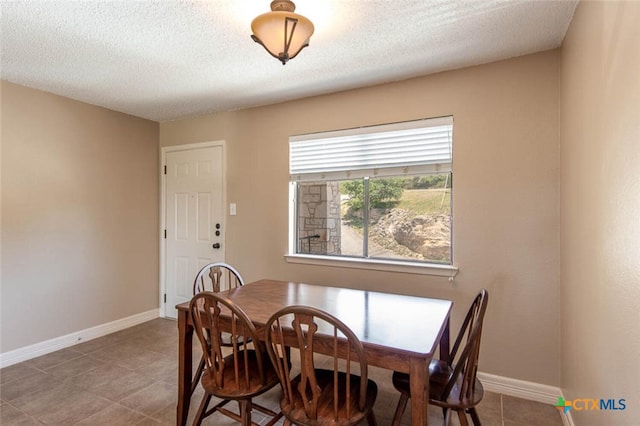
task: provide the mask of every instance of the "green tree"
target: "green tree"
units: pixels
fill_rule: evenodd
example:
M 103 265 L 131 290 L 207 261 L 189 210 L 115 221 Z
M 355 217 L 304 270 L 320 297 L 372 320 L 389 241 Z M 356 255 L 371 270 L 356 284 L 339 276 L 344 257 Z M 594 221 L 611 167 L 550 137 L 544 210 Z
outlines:
M 371 179 L 369 182 L 369 204 L 371 208 L 383 208 L 392 203 L 396 203 L 401 199 L 403 191 L 403 179 L 399 178 L 390 178 L 386 179 Z M 364 206 L 364 180 L 353 180 L 349 181 L 341 182 L 341 192 L 349 195 L 348 205 L 354 211 L 362 210 Z

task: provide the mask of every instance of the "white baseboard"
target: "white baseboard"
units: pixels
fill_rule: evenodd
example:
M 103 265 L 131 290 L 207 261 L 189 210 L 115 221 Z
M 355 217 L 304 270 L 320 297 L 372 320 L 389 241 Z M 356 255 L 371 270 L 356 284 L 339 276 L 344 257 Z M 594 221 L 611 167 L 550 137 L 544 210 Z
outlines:
M 141 313 L 107 323 L 76 332 L 38 343 L 3 353 L 0 353 L 0 368 L 2 368 L 43 355 L 109 334 L 128 328 L 159 317 L 159 309 L 155 309 Z
M 557 387 L 500 376 L 478 372 L 478 378 L 482 382 L 483 388 L 487 391 L 552 405 L 557 404 L 559 396 L 563 396 L 561 388 Z M 564 426 L 574 426 L 570 411 L 567 414 L 561 415 Z
M 552 386 L 505 377 L 486 373 L 478 372 L 478 376 L 485 390 L 492 392 L 499 393 L 520 398 L 539 402 L 552 405 L 557 403 L 559 396 L 562 396 L 561 388 Z

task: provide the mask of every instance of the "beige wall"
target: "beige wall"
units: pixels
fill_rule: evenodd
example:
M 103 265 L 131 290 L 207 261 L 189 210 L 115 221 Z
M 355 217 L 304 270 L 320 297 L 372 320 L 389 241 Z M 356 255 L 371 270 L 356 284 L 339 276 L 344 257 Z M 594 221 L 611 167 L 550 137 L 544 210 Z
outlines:
M 566 399 L 586 398 L 627 399 L 627 409 L 622 412 L 590 412 L 571 410 L 576 424 L 592 425 L 601 424 L 636 425 L 640 420 L 640 328 L 639 324 L 640 271 L 640 2 L 580 2 L 562 48 L 561 73 L 561 190 L 562 383 Z
M 455 301 L 454 318 L 457 325 L 471 300 L 481 287 L 487 287 L 490 295 L 480 366 L 486 372 L 556 386 L 560 385 L 559 321 L 558 134 L 558 51 L 550 51 L 516 59 L 384 85 L 245 110 L 160 124 L 160 146 L 226 139 L 228 149 L 227 200 L 237 203 L 238 214 L 227 218 L 227 260 L 236 265 L 249 281 L 265 277 L 420 295 L 450 298 Z M 289 264 L 282 258 L 287 249 L 288 215 L 288 135 L 439 116 L 454 115 L 454 259 L 460 271 L 453 284 L 445 278 L 420 275 Z
M 5 352 L 150 310 L 158 307 L 158 194 L 158 123 L 133 117 L 2 81 L 1 103 L 2 172 L 1 203 L 1 321 L 0 352 Z

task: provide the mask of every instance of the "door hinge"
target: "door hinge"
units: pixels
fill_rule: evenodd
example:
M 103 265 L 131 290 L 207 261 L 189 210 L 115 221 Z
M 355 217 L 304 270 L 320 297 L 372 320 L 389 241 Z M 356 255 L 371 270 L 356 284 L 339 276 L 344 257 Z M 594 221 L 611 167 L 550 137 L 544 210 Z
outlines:
M 166 176 L 167 172 L 167 167 L 168 166 L 164 165 L 164 173 Z
M 164 303 L 167 303 L 167 296 L 165 292 L 164 297 Z
M 167 231 L 165 228 L 164 233 L 164 239 L 168 238 L 167 237 Z

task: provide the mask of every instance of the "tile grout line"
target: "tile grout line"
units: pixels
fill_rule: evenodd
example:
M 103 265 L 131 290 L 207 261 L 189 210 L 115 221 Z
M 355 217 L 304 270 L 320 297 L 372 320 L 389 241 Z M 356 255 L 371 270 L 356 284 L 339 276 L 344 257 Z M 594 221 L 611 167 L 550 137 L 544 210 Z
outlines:
M 22 410 L 14 405 L 9 401 L 3 401 L 4 404 L 9 406 L 11 407 L 23 415 L 34 421 L 38 424 L 45 424 L 41 421 L 36 417 Z

